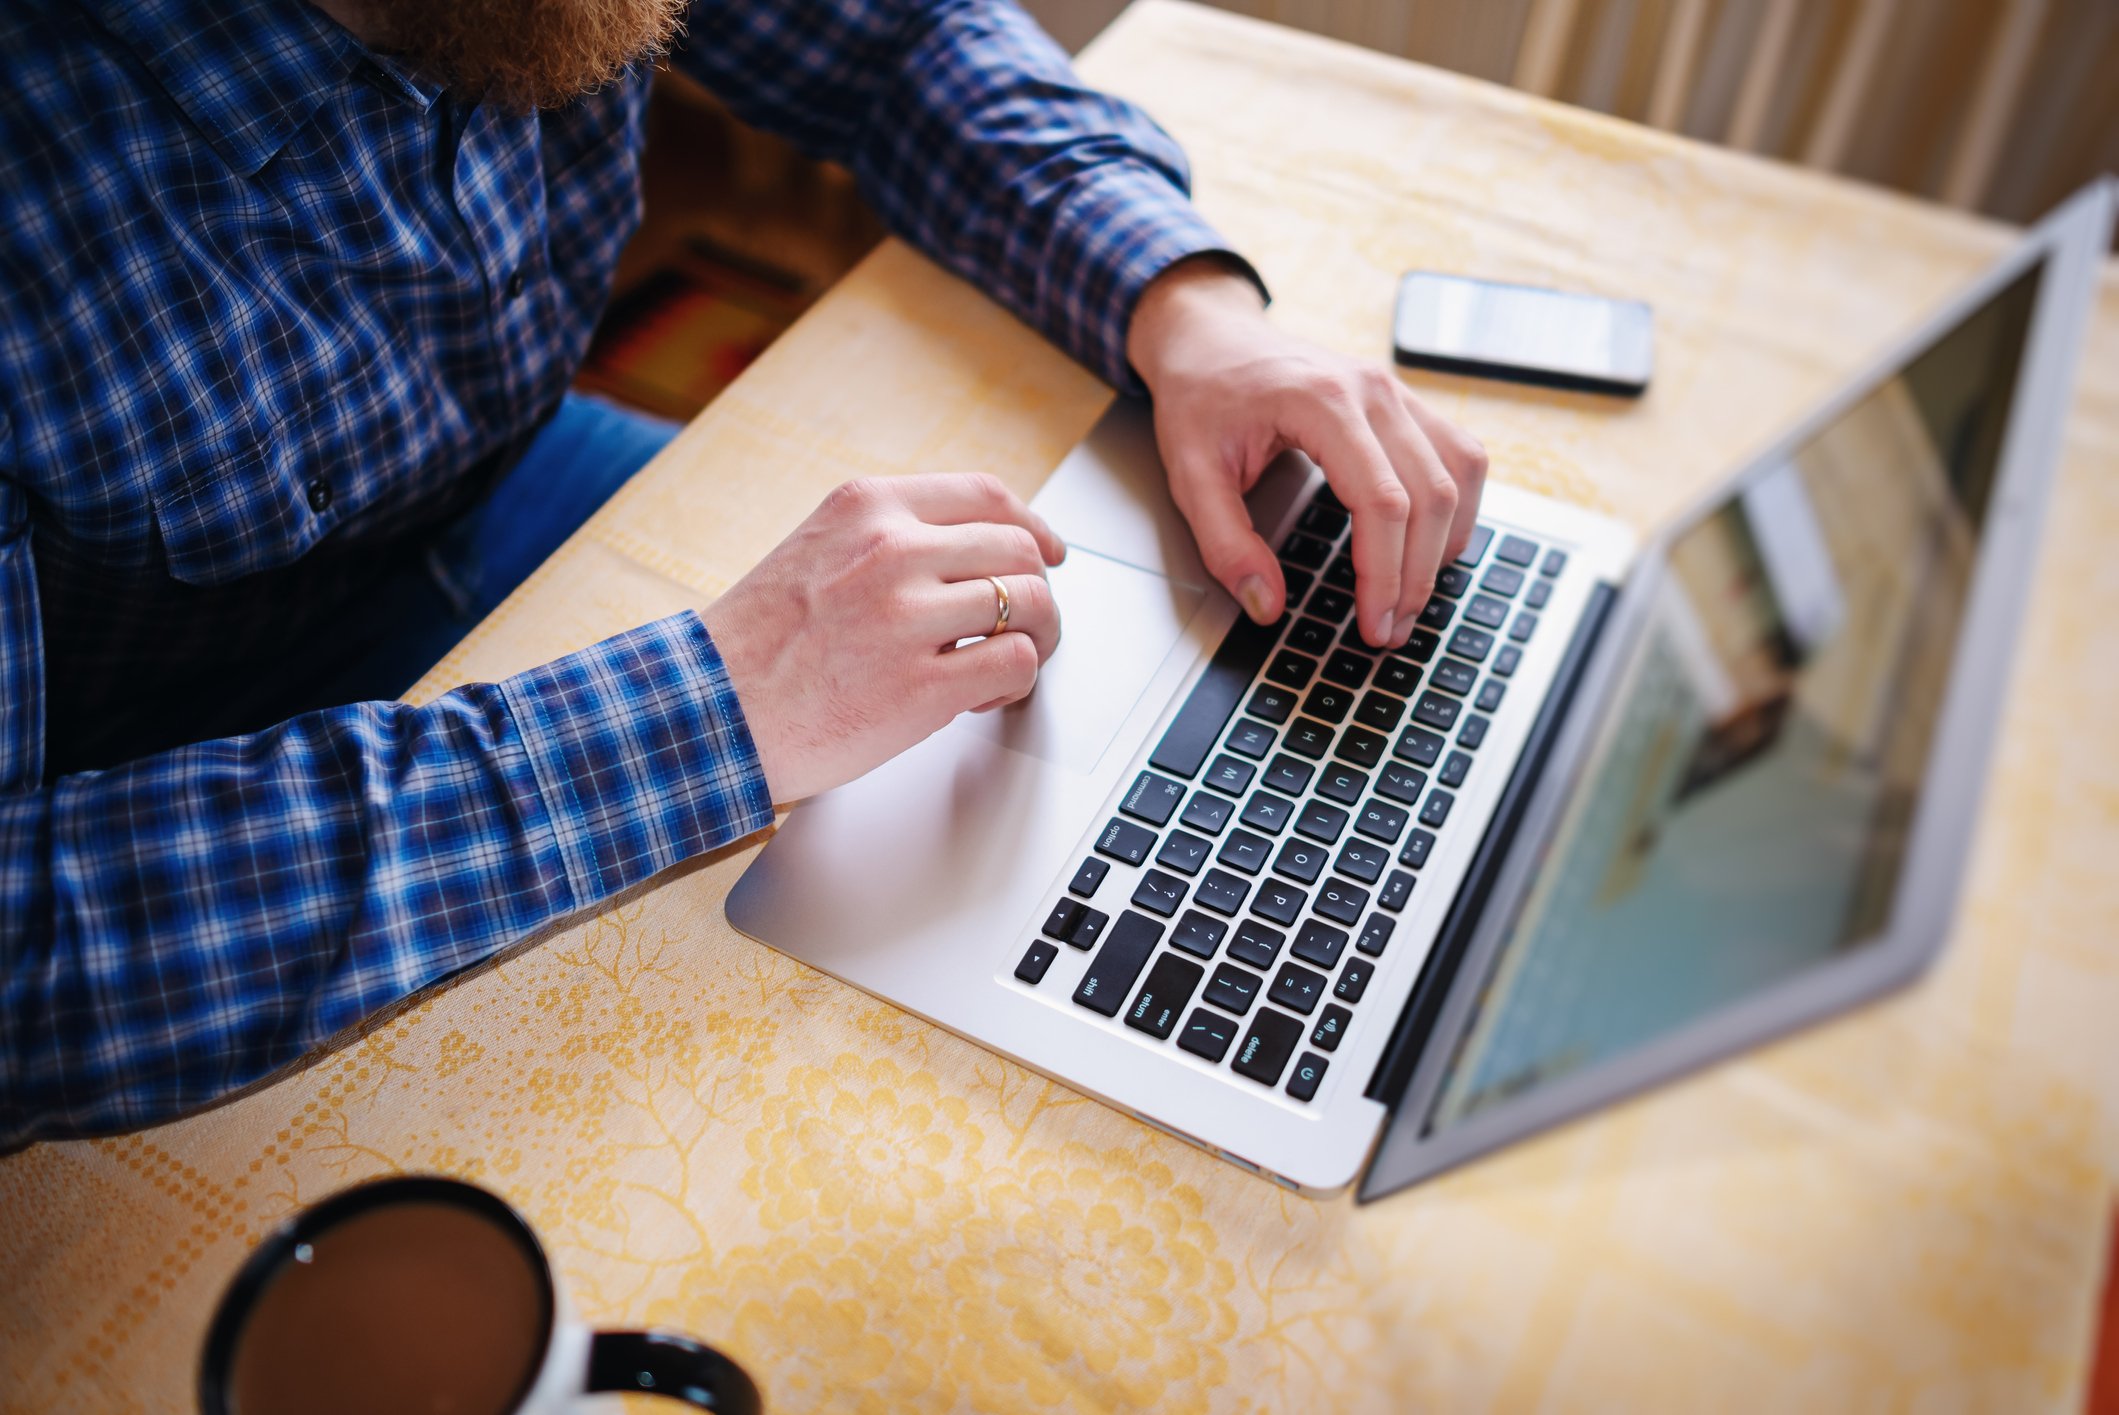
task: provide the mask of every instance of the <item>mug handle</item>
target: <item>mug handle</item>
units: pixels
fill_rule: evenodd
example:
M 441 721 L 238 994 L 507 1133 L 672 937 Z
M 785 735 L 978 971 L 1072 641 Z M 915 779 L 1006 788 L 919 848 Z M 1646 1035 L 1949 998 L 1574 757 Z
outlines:
M 725 1415 L 760 1415 L 762 1408 L 757 1389 L 741 1367 L 710 1347 L 676 1333 L 649 1331 L 604 1331 L 593 1334 L 585 1393 L 652 1394 L 685 1401 L 701 1409 Z

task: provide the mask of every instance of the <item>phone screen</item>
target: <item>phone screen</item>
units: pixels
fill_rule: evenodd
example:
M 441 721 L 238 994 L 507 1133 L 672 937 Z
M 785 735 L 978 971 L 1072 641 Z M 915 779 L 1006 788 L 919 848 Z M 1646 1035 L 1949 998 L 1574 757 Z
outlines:
M 1509 373 L 1638 388 L 1647 384 L 1651 362 L 1650 317 L 1647 305 L 1636 302 L 1415 271 L 1402 279 L 1397 310 L 1395 339 L 1401 359 L 1477 372 Z

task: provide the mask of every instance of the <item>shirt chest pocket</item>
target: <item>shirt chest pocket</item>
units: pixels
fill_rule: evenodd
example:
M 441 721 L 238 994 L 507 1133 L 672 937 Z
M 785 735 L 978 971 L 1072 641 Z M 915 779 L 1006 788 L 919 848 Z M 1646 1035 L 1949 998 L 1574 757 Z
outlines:
M 177 580 L 196 585 L 221 584 L 291 563 L 302 555 L 352 511 L 330 478 L 292 457 L 277 454 L 268 440 L 219 457 L 192 460 L 159 476 L 151 497 L 167 570 Z

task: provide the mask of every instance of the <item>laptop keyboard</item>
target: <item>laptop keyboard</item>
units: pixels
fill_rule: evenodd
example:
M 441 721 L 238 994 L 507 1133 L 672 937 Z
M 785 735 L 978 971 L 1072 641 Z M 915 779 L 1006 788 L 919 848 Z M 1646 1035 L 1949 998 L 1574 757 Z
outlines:
M 1478 751 L 1568 557 L 1560 550 L 1480 524 L 1462 556 L 1444 570 L 1407 646 L 1386 654 L 1366 646 L 1354 621 L 1348 513 L 1325 487 L 1304 511 L 1280 550 L 1291 610 L 1270 627 L 1239 618 L 1213 657 L 1021 959 L 1013 976 L 1037 987 L 1064 945 L 1092 954 L 1071 1001 L 1302 1103 L 1314 1098 L 1345 1036 L 1463 784 L 1478 767 Z

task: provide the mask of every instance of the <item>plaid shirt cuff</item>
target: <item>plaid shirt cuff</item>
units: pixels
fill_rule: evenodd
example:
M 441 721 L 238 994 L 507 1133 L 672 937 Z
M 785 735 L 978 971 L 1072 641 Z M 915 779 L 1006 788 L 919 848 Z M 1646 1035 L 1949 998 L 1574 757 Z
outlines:
M 1049 267 L 1058 273 L 1045 305 L 1060 315 L 1047 323 L 1069 352 L 1123 393 L 1142 395 L 1148 390 L 1126 358 L 1126 340 L 1134 310 L 1145 287 L 1171 266 L 1190 257 L 1211 254 L 1222 258 L 1271 298 L 1257 272 L 1162 174 L 1140 166 L 1105 167 L 1069 198 L 1055 226 L 1055 250 Z
M 587 907 L 692 856 L 758 831 L 773 821 L 772 802 L 755 746 L 723 662 L 699 615 L 689 611 L 647 625 L 508 680 L 500 686 L 522 737 L 552 824 L 576 907 Z

